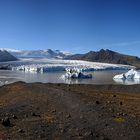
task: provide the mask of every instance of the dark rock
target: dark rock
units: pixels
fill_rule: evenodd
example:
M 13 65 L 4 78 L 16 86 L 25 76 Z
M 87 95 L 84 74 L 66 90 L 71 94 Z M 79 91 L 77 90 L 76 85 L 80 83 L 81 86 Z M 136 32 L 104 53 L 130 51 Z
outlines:
M 12 117 L 13 119 L 17 119 L 17 116 L 13 115 Z
M 19 129 L 18 131 L 19 133 L 23 133 L 26 132 L 22 129 Z
M 100 104 L 100 102 L 98 101 L 95 102 L 96 104 Z
M 69 113 L 67 116 L 66 114 L 66 118 L 71 118 L 71 115 Z
M 116 97 L 116 95 L 113 95 L 113 97 Z
M 6 127 L 10 127 L 11 125 L 11 123 L 9 117 L 4 117 L 6 118 L 2 119 L 2 125 Z
M 121 100 L 120 105 L 123 105 L 123 102 Z
M 109 124 L 105 124 L 106 127 L 110 125 Z
M 61 84 L 57 84 L 57 86 L 61 86 Z
M 52 113 L 55 113 L 56 111 L 56 109 L 54 109 L 53 108 Z
M 37 113 L 32 112 L 31 115 L 31 116 L 38 117 L 36 116 L 40 117 L 40 115 L 35 114 Z

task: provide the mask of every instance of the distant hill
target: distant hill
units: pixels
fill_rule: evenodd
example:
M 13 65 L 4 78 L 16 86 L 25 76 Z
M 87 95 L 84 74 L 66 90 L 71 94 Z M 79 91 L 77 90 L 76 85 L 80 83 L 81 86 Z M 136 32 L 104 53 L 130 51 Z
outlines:
M 0 62 L 13 61 L 19 60 L 17 58 L 12 55 L 8 52 L 4 50 L 0 50 Z
M 120 64 L 133 65 L 140 68 L 140 58 L 136 56 L 132 56 L 123 54 L 109 50 L 107 49 L 108 50 L 101 49 L 100 51 L 94 52 L 96 51 L 91 51 L 87 53 L 83 54 L 77 54 L 68 56 L 63 59 L 76 60 L 83 60 L 97 62 L 112 63 L 116 64 Z

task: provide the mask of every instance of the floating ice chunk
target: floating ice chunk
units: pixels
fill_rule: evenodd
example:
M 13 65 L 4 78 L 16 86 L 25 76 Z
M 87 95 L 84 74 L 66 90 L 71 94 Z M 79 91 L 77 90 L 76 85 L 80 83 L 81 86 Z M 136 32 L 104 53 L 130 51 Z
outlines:
M 120 79 L 114 79 L 115 82 L 119 84 L 131 85 L 136 84 L 140 84 L 140 79 L 124 79 L 126 80 Z
M 137 71 L 133 69 L 130 70 L 124 74 L 120 74 L 113 77 L 113 79 L 124 79 L 122 80 L 127 79 L 129 79 L 127 80 L 132 79 L 140 79 L 140 72 Z
M 133 69 L 132 69 L 127 72 L 125 74 L 126 79 L 133 79 L 135 75 L 137 72 Z
M 92 75 L 90 74 L 86 74 L 82 72 L 82 69 L 72 68 L 74 69 L 67 68 L 66 70 L 66 74 L 61 76 L 63 77 L 61 78 L 66 79 L 68 79 L 73 78 L 71 79 L 81 78 L 85 79 L 86 78 L 92 78 Z
M 140 72 L 136 71 L 134 77 L 134 79 L 140 79 Z
M 122 80 L 126 79 L 125 74 L 118 74 L 120 75 L 115 75 L 113 79 L 124 79 Z

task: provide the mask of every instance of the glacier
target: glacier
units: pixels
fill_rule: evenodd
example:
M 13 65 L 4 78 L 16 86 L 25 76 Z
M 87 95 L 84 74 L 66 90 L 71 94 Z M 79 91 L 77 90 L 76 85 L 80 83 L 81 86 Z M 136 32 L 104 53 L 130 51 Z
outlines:
M 11 68 L 12 70 L 25 71 L 23 72 L 39 73 L 60 71 L 64 71 L 69 68 L 71 69 L 75 68 L 80 69 L 83 71 L 90 71 L 107 70 L 128 70 L 134 68 L 136 68 L 135 67 L 127 65 L 116 64 L 112 64 L 104 63 L 93 62 L 78 60 L 65 60 L 47 59 L 26 59 L 14 64 L 13 63 Z

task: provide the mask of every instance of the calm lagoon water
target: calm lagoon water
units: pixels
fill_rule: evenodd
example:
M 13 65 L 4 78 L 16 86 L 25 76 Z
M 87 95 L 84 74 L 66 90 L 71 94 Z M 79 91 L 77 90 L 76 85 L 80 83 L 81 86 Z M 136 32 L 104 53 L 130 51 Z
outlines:
M 64 74 L 66 73 L 64 72 L 51 72 L 40 74 L 42 73 L 27 73 L 19 71 L 1 70 L 0 71 L 0 85 L 12 83 L 18 81 L 24 81 L 28 83 L 36 82 L 49 83 L 59 83 L 76 84 L 124 84 L 128 85 L 135 84 L 140 84 L 140 80 L 129 80 L 131 81 L 125 80 L 126 81 L 121 80 L 115 81 L 113 80 L 113 76 L 117 74 L 125 73 L 127 71 L 122 70 L 118 70 L 102 71 L 88 72 L 90 73 L 94 76 L 93 77 L 92 79 L 71 79 L 65 80 L 60 77 Z

